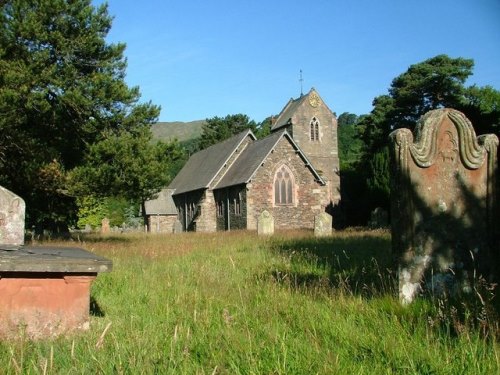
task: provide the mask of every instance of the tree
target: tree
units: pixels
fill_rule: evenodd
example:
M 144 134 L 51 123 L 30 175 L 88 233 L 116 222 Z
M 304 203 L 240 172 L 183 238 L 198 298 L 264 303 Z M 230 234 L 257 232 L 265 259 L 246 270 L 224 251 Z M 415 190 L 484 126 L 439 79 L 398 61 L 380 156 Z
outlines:
M 240 114 L 228 115 L 224 118 L 216 117 L 206 119 L 206 123 L 203 125 L 198 147 L 199 150 L 204 149 L 212 145 L 220 142 L 247 129 L 254 131 L 256 131 L 256 123 L 246 115 Z
M 256 126 L 255 136 L 259 139 L 265 138 L 267 136 L 271 133 L 272 123 L 272 121 L 273 117 L 271 116 L 265 119 L 260 123 Z
M 340 127 L 352 125 L 356 125 L 358 118 L 359 117 L 355 114 L 347 112 L 343 112 L 337 119 L 338 125 Z
M 89 152 L 86 156 L 84 165 L 74 168 L 70 175 L 70 185 L 73 189 L 72 193 L 77 196 L 112 197 L 121 197 L 131 201 L 142 203 L 142 212 L 145 213 L 144 202 L 154 197 L 162 188 L 168 184 L 173 177 L 169 170 L 177 161 L 183 157 L 183 153 L 177 141 L 166 143 L 161 142 L 151 143 L 151 132 L 144 129 L 139 133 L 126 132 L 122 134 L 111 134 L 103 140 L 90 146 Z
M 111 27 L 112 18 L 108 14 L 106 5 L 95 7 L 91 5 L 91 0 L 14 0 L 1 3 L 0 24 L 0 128 L 0 183 L 26 199 L 28 225 L 58 226 L 75 220 L 76 207 L 74 198 L 66 194 L 66 174 L 83 163 L 92 146 L 113 137 L 142 134 L 158 116 L 160 108 L 149 103 L 139 104 L 140 93 L 137 87 L 129 88 L 124 80 L 126 65 L 124 54 L 125 44 L 108 44 L 105 39 Z
M 380 205 L 388 210 L 389 178 L 389 170 L 387 162 L 388 134 L 395 129 L 405 127 L 413 130 L 420 117 L 430 110 L 438 108 L 449 107 L 462 111 L 472 122 L 478 134 L 498 132 L 500 121 L 500 92 L 488 86 L 480 88 L 475 86 L 466 87 L 465 82 L 472 73 L 474 64 L 473 59 L 451 58 L 445 55 L 439 55 L 417 64 L 411 65 L 406 72 L 400 75 L 393 80 L 387 94 L 376 97 L 373 102 L 373 109 L 370 114 L 362 117 L 358 122 L 358 128 L 364 144 L 364 154 L 359 169 L 364 173 L 367 184 L 366 195 L 372 197 L 370 210 Z
M 359 134 L 358 128 L 351 121 L 358 118 L 356 115 L 352 114 L 354 117 L 351 116 L 348 118 L 342 115 L 339 116 L 339 124 L 342 117 L 343 126 L 338 125 L 338 149 L 340 165 L 340 170 L 343 171 L 354 168 L 362 156 L 363 144 Z M 348 121 L 350 122 L 343 122 Z

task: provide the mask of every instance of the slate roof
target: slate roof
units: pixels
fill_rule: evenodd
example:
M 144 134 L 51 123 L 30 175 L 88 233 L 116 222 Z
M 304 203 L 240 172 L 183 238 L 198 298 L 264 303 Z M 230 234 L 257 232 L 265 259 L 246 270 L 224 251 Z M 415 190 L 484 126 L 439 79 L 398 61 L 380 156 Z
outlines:
M 309 93 L 296 99 L 291 98 L 278 116 L 276 120 L 271 128 L 272 132 L 291 123 L 291 118 L 297 109 L 309 95 Z
M 236 161 L 232 164 L 230 168 L 214 189 L 218 189 L 241 184 L 248 183 L 269 154 L 277 144 L 281 138 L 286 137 L 308 166 L 318 181 L 324 184 L 325 182 L 310 163 L 305 155 L 291 137 L 286 130 L 273 133 L 265 138 L 254 142 L 248 145 Z
M 251 130 L 247 130 L 224 141 L 209 147 L 192 155 L 187 162 L 168 187 L 170 189 L 175 189 L 174 195 L 196 190 L 209 188 L 212 181 L 228 161 L 231 156 L 239 147 L 246 137 L 251 137 L 254 141 L 256 138 Z
M 173 189 L 162 189 L 156 199 L 149 200 L 145 202 L 145 207 L 146 215 L 177 215 L 177 212 L 175 204 L 172 198 L 172 195 L 174 191 Z

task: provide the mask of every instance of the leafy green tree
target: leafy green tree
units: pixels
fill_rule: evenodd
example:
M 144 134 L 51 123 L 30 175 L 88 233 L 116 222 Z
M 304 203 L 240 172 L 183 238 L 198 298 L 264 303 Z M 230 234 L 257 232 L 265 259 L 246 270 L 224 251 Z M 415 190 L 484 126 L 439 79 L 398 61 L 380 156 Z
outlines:
M 477 134 L 493 133 L 493 132 L 500 136 L 500 91 L 496 90 L 490 86 L 478 87 L 475 85 L 467 88 L 464 95 L 465 97 L 462 105 L 457 108 L 464 112 L 472 123 L 473 124 Z
M 228 115 L 223 118 L 217 116 L 206 120 L 206 122 L 203 126 L 198 146 L 199 151 L 231 137 L 247 129 L 250 129 L 255 132 L 256 130 L 256 123 L 252 120 L 250 120 L 248 116 L 243 114 L 238 114 L 234 115 Z
M 358 120 L 358 116 L 355 114 L 347 112 L 343 112 L 338 118 L 337 120 L 339 128 L 340 127 L 342 127 L 356 124 Z
M 258 139 L 260 139 L 264 138 L 270 134 L 271 133 L 272 121 L 272 117 L 268 117 L 261 122 L 262 123 L 257 124 L 255 134 Z
M 91 147 L 113 135 L 115 137 L 140 134 L 158 117 L 159 108 L 149 103 L 139 103 L 140 93 L 137 87 L 128 87 L 124 80 L 126 65 L 126 60 L 123 55 L 125 44 L 107 44 L 106 37 L 111 27 L 112 18 L 108 14 L 106 3 L 96 8 L 91 4 L 91 0 L 13 0 L 0 3 L 0 120 L 0 183 L 20 195 L 26 200 L 28 225 L 55 227 L 74 222 L 76 209 L 75 199 L 65 193 L 66 173 L 84 162 Z
M 363 150 L 363 142 L 360 137 L 358 128 L 354 125 L 347 125 L 338 126 L 338 149 L 340 165 L 340 170 L 345 171 L 348 169 L 353 169 L 361 159 Z M 339 119 L 343 116 L 341 115 Z
M 145 129 L 139 133 L 126 132 L 122 134 L 111 133 L 107 138 L 90 146 L 89 152 L 85 159 L 86 163 L 74 169 L 70 175 L 70 185 L 75 195 L 88 195 L 100 197 L 121 197 L 128 200 L 142 203 L 154 197 L 173 178 L 173 174 L 169 173 L 169 168 L 184 155 L 177 141 L 167 143 L 159 142 L 151 144 L 151 133 Z

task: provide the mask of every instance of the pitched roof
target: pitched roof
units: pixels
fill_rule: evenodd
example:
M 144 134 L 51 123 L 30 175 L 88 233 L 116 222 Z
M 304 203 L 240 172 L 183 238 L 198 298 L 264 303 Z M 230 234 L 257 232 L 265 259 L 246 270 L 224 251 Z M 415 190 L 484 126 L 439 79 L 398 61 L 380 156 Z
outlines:
M 269 154 L 283 137 L 287 138 L 297 152 L 302 158 L 304 162 L 310 169 L 318 181 L 324 184 L 324 181 L 311 164 L 305 155 L 286 130 L 273 133 L 267 137 L 249 144 L 236 161 L 232 164 L 230 168 L 214 189 L 218 189 L 245 183 L 248 183 L 265 160 Z
M 177 215 L 177 212 L 175 204 L 172 198 L 172 195 L 174 191 L 173 189 L 162 189 L 159 193 L 156 199 L 152 199 L 145 202 L 145 211 L 146 215 Z
M 254 141 L 256 138 L 251 130 L 247 130 L 224 141 L 209 147 L 194 154 L 190 158 L 168 187 L 170 189 L 175 189 L 174 195 L 196 190 L 209 188 L 212 181 L 228 161 L 230 157 L 238 148 L 245 139 L 250 136 Z
M 302 103 L 308 95 L 307 94 L 295 99 L 290 99 L 278 116 L 271 128 L 272 132 L 291 123 L 291 119 L 296 110 Z

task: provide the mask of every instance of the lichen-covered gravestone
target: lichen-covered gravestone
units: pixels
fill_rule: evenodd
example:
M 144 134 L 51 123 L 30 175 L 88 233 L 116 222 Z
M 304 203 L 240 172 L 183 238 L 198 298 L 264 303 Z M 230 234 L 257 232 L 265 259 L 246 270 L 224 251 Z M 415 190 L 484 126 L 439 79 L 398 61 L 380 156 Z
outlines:
M 25 203 L 23 199 L 6 189 L 0 186 L 0 244 L 4 247 L 10 247 L 14 248 L 24 244 L 25 212 Z
M 408 304 L 422 291 L 454 293 L 470 291 L 474 277 L 482 277 L 489 282 L 498 276 L 499 246 L 498 230 L 499 218 L 497 195 L 497 156 L 498 138 L 494 135 L 484 135 L 476 138 L 471 122 L 461 113 L 452 109 L 440 109 L 428 112 L 418 123 L 415 130 L 415 142 L 411 130 L 401 129 L 391 132 L 391 213 L 393 250 L 398 269 L 400 301 Z
M 328 236 L 332 234 L 332 216 L 325 212 L 323 212 L 315 216 L 314 227 L 314 234 L 317 238 L 318 237 Z
M 258 235 L 270 235 L 274 234 L 274 219 L 272 215 L 266 210 L 264 210 L 260 215 L 258 219 Z

